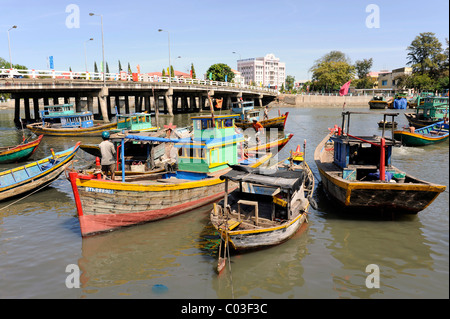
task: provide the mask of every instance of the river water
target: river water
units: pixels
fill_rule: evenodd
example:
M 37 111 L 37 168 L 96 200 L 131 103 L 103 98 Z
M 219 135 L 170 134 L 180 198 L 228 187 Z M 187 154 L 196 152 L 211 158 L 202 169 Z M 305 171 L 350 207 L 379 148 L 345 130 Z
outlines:
M 355 298 L 449 298 L 449 143 L 419 148 L 402 147 L 394 149 L 393 164 L 419 178 L 448 186 L 426 210 L 417 215 L 391 218 L 381 217 L 362 217 L 337 214 L 334 206 L 320 191 L 316 191 L 317 210 L 311 209 L 308 224 L 286 243 L 272 248 L 230 257 L 232 267 L 218 276 L 214 269 L 217 263 L 217 236 L 208 220 L 209 206 L 170 219 L 127 228 L 83 239 L 80 234 L 75 205 L 69 182 L 62 176 L 46 189 L 14 203 L 13 200 L 0 203 L 0 298 L 143 298 L 184 299 L 261 298 L 265 299 L 308 298 L 322 299 Z M 315 147 L 334 124 L 341 125 L 341 108 L 281 108 L 281 112 L 290 111 L 285 132 L 296 134 L 279 155 L 287 156 L 289 151 L 306 140 L 306 158 L 316 176 L 320 178 L 312 157 Z M 13 110 L 0 110 L 0 145 L 13 145 L 21 140 L 22 132 L 13 127 Z M 352 117 L 351 129 L 352 133 L 379 134 L 377 122 L 382 119 L 381 111 L 370 110 L 373 114 Z M 50 148 L 59 151 L 73 146 L 78 139 L 45 137 L 32 159 L 48 156 Z M 162 117 L 161 122 L 184 126 L 189 123 L 189 115 L 177 115 L 172 118 Z M 80 150 L 77 155 L 76 167 L 92 162 L 94 158 Z M 76 275 L 76 269 L 80 270 L 80 288 L 73 287 L 72 275 Z M 82 138 L 82 143 L 98 143 L 100 138 Z M 401 113 L 397 120 L 400 126 L 407 125 L 405 117 Z M 374 285 L 375 268 L 379 270 L 379 286 Z M 368 108 L 352 108 L 351 111 L 369 111 Z M 16 166 L 3 164 L 0 170 Z M 271 117 L 277 113 L 276 109 L 271 111 Z

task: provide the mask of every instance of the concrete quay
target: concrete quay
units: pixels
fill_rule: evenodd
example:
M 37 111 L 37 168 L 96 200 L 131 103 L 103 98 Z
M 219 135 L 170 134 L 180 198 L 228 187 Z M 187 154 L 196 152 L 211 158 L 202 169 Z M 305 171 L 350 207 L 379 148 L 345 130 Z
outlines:
M 368 95 L 354 96 L 339 96 L 317 95 L 300 95 L 284 94 L 280 94 L 278 97 L 279 104 L 283 106 L 289 107 L 342 107 L 345 101 L 347 107 L 368 107 L 368 103 L 371 99 L 373 97 Z

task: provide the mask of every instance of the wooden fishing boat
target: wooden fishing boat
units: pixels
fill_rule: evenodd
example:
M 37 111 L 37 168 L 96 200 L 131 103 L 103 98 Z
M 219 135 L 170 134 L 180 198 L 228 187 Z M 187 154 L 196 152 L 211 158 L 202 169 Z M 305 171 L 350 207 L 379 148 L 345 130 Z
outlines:
M 270 153 L 275 154 L 277 153 L 290 141 L 294 134 L 290 133 L 291 134 L 285 134 L 284 137 L 262 144 L 258 145 L 250 145 L 245 149 L 246 153 L 254 154 L 259 153 Z
M 395 120 L 394 122 L 390 121 L 379 121 L 378 123 L 378 127 L 381 128 L 392 128 L 392 127 L 396 128 L 398 125 L 398 124 Z
M 234 123 L 235 115 L 220 115 L 218 116 L 201 116 L 191 117 L 194 123 L 192 137 L 182 139 L 146 137 L 140 137 L 129 135 L 123 138 L 120 150 L 120 159 L 122 167 L 122 176 L 113 181 L 103 178 L 99 175 L 73 171 L 69 174 L 78 214 L 82 236 L 86 236 L 101 232 L 109 231 L 125 226 L 135 225 L 140 223 L 154 221 L 184 213 L 218 200 L 223 194 L 223 181 L 218 178 L 230 169 L 228 165 L 243 163 L 249 166 L 258 166 L 270 159 L 271 153 L 259 158 L 244 158 L 242 149 L 243 135 L 235 133 Z M 168 149 L 165 153 L 173 154 L 171 147 L 176 148 L 178 154 L 175 165 L 168 167 L 166 171 L 157 173 L 133 176 L 125 174 L 125 163 L 124 142 L 125 138 L 164 142 Z
M 52 155 L 37 161 L 18 167 L 1 172 L 0 173 L 0 201 L 12 198 L 12 197 L 40 189 L 48 185 L 60 176 L 60 175 L 72 161 L 79 147 L 80 143 L 79 141 L 74 147 L 60 152 L 55 153 L 51 149 Z
M 392 138 L 385 138 L 383 129 L 382 136 L 354 136 L 349 134 L 348 126 L 346 134 L 339 128 L 332 129 L 330 133 L 320 142 L 315 151 L 314 158 L 320 174 L 323 188 L 330 197 L 348 211 L 354 211 L 359 213 L 374 212 L 410 213 L 415 214 L 423 210 L 432 203 L 439 194 L 444 191 L 446 187 L 416 178 L 392 165 L 392 147 L 398 143 Z M 342 127 L 349 123 L 350 115 L 356 113 L 360 114 L 365 112 L 342 112 Z M 393 119 L 398 113 L 385 113 Z
M 300 155 L 296 155 L 280 163 L 276 168 L 264 169 L 258 169 L 236 166 L 230 171 L 220 177 L 225 183 L 225 192 L 224 199 L 215 205 L 210 214 L 210 220 L 221 236 L 221 242 L 219 250 L 218 273 L 224 268 L 229 246 L 236 251 L 242 251 L 268 247 L 282 243 L 294 235 L 306 220 L 307 213 L 314 189 L 314 178 L 312 172 L 307 164 Z M 229 193 L 229 182 L 238 183 L 240 187 Z
M 125 131 L 126 132 L 133 132 L 140 131 L 138 132 L 147 131 L 157 131 L 159 127 L 153 126 L 151 118 L 151 114 L 143 112 L 138 113 L 122 114 L 116 114 L 117 122 L 117 128 L 110 130 L 111 134 Z
M 444 123 L 444 121 L 441 121 L 434 124 L 424 127 L 418 129 L 410 128 L 404 128 L 404 130 L 400 130 L 394 131 L 394 139 L 400 141 L 403 145 L 408 146 L 423 146 L 437 143 L 442 142 L 448 140 L 449 136 L 449 127 L 448 123 Z
M 0 147 L 0 163 L 13 163 L 26 160 L 35 152 L 41 141 L 44 135 L 40 135 L 37 139 L 30 142 L 22 143 L 16 146 L 6 147 Z
M 41 115 L 41 122 L 33 123 L 26 126 L 28 129 L 36 134 L 41 134 L 55 136 L 100 136 L 103 131 L 117 128 L 117 122 L 107 123 L 100 121 L 94 120 L 92 112 L 74 112 L 72 104 L 65 104 L 61 105 L 44 106 L 44 110 L 40 111 Z
M 385 95 L 374 95 L 372 99 L 368 102 L 370 110 L 371 109 L 386 109 L 388 106 L 389 101 L 388 100 Z
M 404 114 L 408 121 L 410 126 L 417 128 L 428 126 L 438 122 L 449 118 L 449 97 L 429 96 L 423 97 L 423 103 L 417 106 L 414 113 L 404 113 Z
M 237 114 L 240 116 L 236 121 L 236 126 L 244 130 L 252 127 L 253 121 L 255 118 L 266 129 L 274 128 L 284 130 L 286 121 L 289 113 L 288 111 L 284 114 L 279 113 L 277 117 L 275 117 L 263 120 L 260 119 L 260 111 L 254 109 L 254 101 L 240 101 L 232 103 L 232 114 Z

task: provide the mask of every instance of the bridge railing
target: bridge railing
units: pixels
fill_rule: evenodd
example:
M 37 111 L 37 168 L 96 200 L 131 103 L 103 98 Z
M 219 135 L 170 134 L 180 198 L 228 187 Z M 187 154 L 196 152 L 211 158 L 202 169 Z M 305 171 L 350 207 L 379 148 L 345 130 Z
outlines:
M 277 90 L 272 88 L 229 82 L 225 82 L 206 80 L 177 77 L 172 77 L 143 74 L 120 72 L 121 73 L 105 73 L 105 80 L 110 81 L 148 82 L 175 83 L 184 84 L 217 86 L 234 88 L 249 89 L 264 92 L 277 93 Z M 46 70 L 37 70 L 33 69 L 29 70 L 21 69 L 0 69 L 0 78 L 22 78 L 43 79 L 48 78 L 57 79 L 80 80 L 99 81 L 103 81 L 103 72 L 82 72 L 68 71 Z

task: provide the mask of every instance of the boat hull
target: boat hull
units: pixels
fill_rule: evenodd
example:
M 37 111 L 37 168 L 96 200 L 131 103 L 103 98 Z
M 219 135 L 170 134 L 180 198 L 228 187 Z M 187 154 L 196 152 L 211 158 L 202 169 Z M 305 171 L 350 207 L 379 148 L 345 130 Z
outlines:
M 388 106 L 388 102 L 386 101 L 369 101 L 369 108 L 372 109 L 386 109 Z
M 9 150 L 0 151 L 0 163 L 13 163 L 26 160 L 35 152 L 41 141 L 44 135 L 40 135 L 37 140 L 21 145 L 15 147 L 7 149 Z
M 40 134 L 52 136 L 101 136 L 103 131 L 113 129 L 117 127 L 117 123 L 98 124 L 88 128 L 59 128 L 43 127 L 42 123 L 35 123 L 27 125 L 28 129 L 36 134 Z
M 442 121 L 442 119 L 421 119 L 416 117 L 416 114 L 412 113 L 406 113 L 404 114 L 407 119 L 410 126 L 414 126 L 416 128 L 420 128 L 434 124 L 440 121 Z
M 276 128 L 282 130 L 284 130 L 285 125 L 288 115 L 289 112 L 286 112 L 284 115 L 266 120 L 259 121 L 264 128 L 268 129 L 272 128 Z M 236 126 L 245 130 L 245 129 L 253 127 L 252 126 L 252 122 L 235 122 Z
M 80 142 L 73 148 L 64 152 L 61 152 L 55 155 L 62 160 L 50 168 L 29 176 L 25 176 L 27 170 L 31 171 L 33 166 L 45 160 L 42 160 L 25 165 L 21 167 L 15 168 L 9 171 L 2 172 L 0 179 L 2 187 L 0 187 L 0 201 L 6 200 L 38 189 L 48 185 L 59 177 L 71 163 L 79 147 Z M 3 180 L 4 176 L 11 171 L 14 173 L 19 180 L 12 184 L 6 185 Z
M 430 136 L 426 136 L 419 134 L 412 133 L 405 131 L 395 131 L 394 134 L 394 139 L 401 141 L 403 145 L 410 146 L 425 146 L 427 145 L 439 143 L 448 140 L 449 135 L 432 137 Z
M 226 235 L 224 232 L 223 236 L 228 236 L 229 241 L 235 250 L 250 250 L 274 246 L 282 243 L 286 241 L 296 234 L 299 229 L 304 223 L 306 220 L 306 214 L 302 213 L 293 220 L 283 225 L 276 227 L 265 228 L 253 230 L 241 231 L 229 231 Z
M 376 181 L 350 181 L 342 178 L 342 169 L 333 163 L 324 159 L 333 159 L 333 148 L 327 142 L 332 135 L 328 135 L 317 147 L 314 155 L 315 161 L 321 177 L 322 186 L 326 193 L 331 196 L 334 201 L 347 210 L 363 213 L 370 212 L 381 212 L 404 213 L 415 214 L 423 210 L 431 204 L 439 194 L 445 190 L 445 186 L 435 184 L 420 180 L 409 175 L 405 175 L 411 182 L 404 182 L 392 183 Z M 396 169 L 392 165 L 390 169 Z
M 143 182 L 138 183 L 110 181 L 98 179 L 73 172 L 69 173 L 69 177 L 72 187 L 80 223 L 81 236 L 88 236 L 103 232 L 110 231 L 126 226 L 130 226 L 164 219 L 188 212 L 218 200 L 223 197 L 224 191 L 223 181 L 218 177 L 230 169 L 226 169 L 222 172 L 219 172 L 213 177 L 202 180 L 192 181 L 149 183 Z M 252 166 L 256 167 L 267 161 L 272 156 L 270 154 L 261 158 Z

